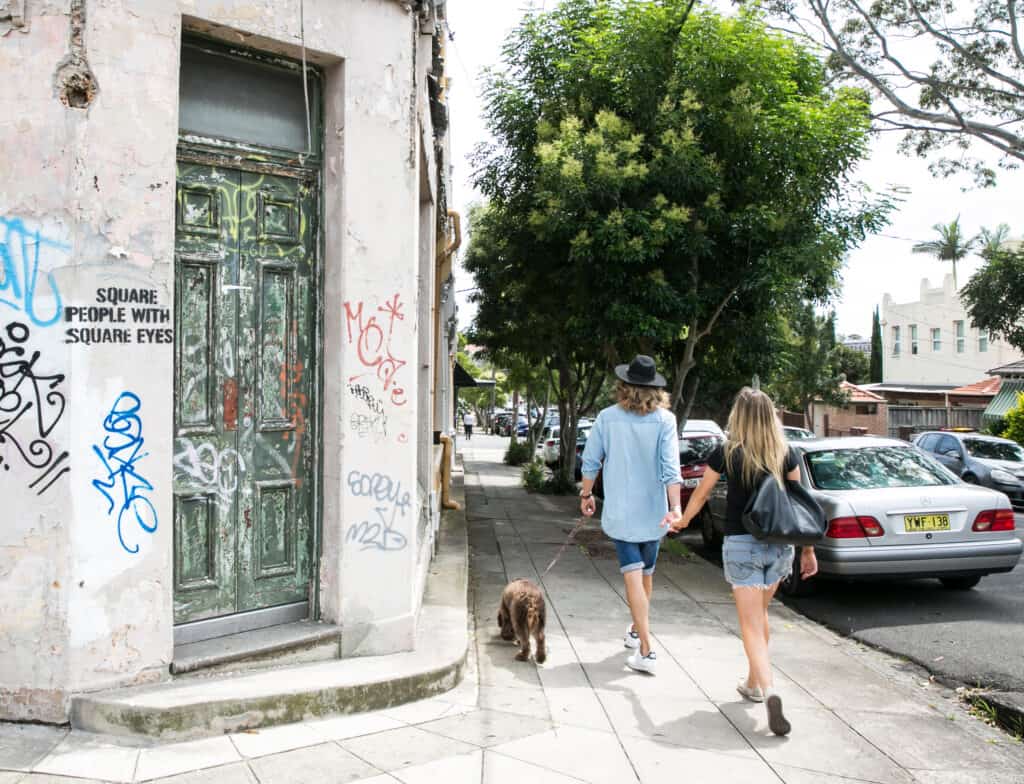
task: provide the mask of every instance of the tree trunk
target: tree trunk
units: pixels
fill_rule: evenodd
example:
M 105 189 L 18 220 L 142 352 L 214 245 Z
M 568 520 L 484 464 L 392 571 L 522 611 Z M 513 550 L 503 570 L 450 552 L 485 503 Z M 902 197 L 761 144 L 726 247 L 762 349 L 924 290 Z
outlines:
M 697 335 L 697 325 L 690 326 L 682 358 L 676 364 L 674 368 L 675 377 L 670 406 L 677 419 L 677 426 L 681 427 L 685 421 L 685 417 L 680 419 L 682 413 L 681 409 L 685 401 L 683 393 L 688 375 L 695 365 L 694 355 L 698 340 Z
M 690 417 L 699 387 L 700 379 L 700 375 L 694 375 L 692 384 L 686 398 L 684 409 L 681 416 L 677 420 L 678 427 L 681 432 Z

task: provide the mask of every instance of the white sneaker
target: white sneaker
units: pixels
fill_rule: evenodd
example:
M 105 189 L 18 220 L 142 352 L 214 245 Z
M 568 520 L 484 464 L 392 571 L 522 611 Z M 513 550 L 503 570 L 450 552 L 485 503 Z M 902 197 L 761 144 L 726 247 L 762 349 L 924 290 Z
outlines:
M 630 649 L 636 649 L 640 647 L 640 640 L 639 636 L 631 624 L 623 639 L 624 647 Z
M 739 694 L 748 700 L 756 703 L 760 703 L 764 701 L 764 695 L 759 687 L 748 687 L 746 678 L 741 678 L 736 688 Z
M 626 659 L 626 664 L 633 670 L 650 674 L 655 674 L 657 662 L 656 654 L 652 649 L 646 656 L 642 656 L 638 648 Z

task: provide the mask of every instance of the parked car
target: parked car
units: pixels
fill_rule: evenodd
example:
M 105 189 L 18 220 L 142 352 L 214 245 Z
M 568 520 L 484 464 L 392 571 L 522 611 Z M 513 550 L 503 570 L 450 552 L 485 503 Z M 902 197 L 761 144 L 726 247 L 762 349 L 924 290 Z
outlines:
M 680 472 L 682 480 L 681 497 L 681 505 L 685 507 L 692 493 L 705 473 L 708 458 L 714 449 L 725 440 L 721 435 L 709 432 L 698 432 L 684 431 L 684 435 L 679 439 L 680 455 Z
M 825 540 L 816 547 L 820 577 L 844 579 L 937 578 L 949 589 L 971 589 L 986 574 L 1011 571 L 1018 563 L 1024 545 L 1016 535 L 1013 510 L 1004 494 L 962 481 L 922 450 L 897 439 L 853 437 L 802 441 L 795 446 L 801 456 L 801 481 L 820 502 L 829 520 Z M 719 482 L 709 500 L 710 513 L 702 521 L 702 534 L 708 544 L 721 543 L 725 510 L 725 482 Z M 793 575 L 782 584 L 784 594 L 809 593 L 815 583 L 800 578 L 798 548 Z
M 525 415 L 520 415 L 517 422 L 517 437 L 526 437 L 529 432 L 529 428 L 528 421 Z
M 693 433 L 710 433 L 718 436 L 724 438 L 725 434 L 723 430 L 717 423 L 712 420 L 688 419 L 685 423 L 680 433 L 681 438 L 684 434 Z
M 807 440 L 816 438 L 815 434 L 809 430 L 803 428 L 792 426 L 784 426 L 783 430 L 787 440 L 792 441 Z
M 504 436 L 510 435 L 511 423 L 513 415 L 507 412 L 503 412 L 495 415 L 492 421 L 492 433 L 497 435 Z
M 542 436 L 538 441 L 537 447 L 538 455 L 547 466 L 552 467 L 558 465 L 560 458 L 560 425 L 556 425 L 543 428 Z M 580 440 L 581 433 L 585 444 L 585 439 L 590 430 L 590 426 L 577 426 L 577 455 L 581 455 Z
M 966 482 L 992 488 L 1006 494 L 1015 510 L 1024 512 L 1024 449 L 1012 440 L 984 435 L 974 432 L 957 432 L 931 431 L 917 435 L 913 442 Z

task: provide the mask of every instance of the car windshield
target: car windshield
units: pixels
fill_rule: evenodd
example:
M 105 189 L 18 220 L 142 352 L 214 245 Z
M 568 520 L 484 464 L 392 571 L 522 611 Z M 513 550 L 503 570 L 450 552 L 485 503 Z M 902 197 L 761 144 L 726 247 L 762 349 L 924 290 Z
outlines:
M 980 439 L 964 439 L 963 443 L 970 455 L 977 458 L 1020 462 L 1024 462 L 1024 451 L 1015 443 L 999 441 L 991 441 Z
M 709 435 L 701 436 L 687 436 L 680 439 L 680 463 L 684 465 L 706 462 L 707 458 L 721 440 L 715 436 Z
M 808 452 L 806 456 L 812 481 L 816 487 L 825 490 L 844 490 L 946 485 L 955 484 L 955 477 L 916 449 L 892 446 L 880 446 L 857 449 L 839 449 Z
M 801 440 L 813 438 L 813 434 L 805 430 L 797 428 L 785 428 L 785 435 L 792 440 Z

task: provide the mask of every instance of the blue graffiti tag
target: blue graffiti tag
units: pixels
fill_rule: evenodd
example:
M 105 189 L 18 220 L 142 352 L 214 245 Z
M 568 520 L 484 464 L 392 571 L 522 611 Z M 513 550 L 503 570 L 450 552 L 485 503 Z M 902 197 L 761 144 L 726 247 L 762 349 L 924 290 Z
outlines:
M 47 283 L 54 298 L 53 315 L 48 318 L 40 318 L 36 312 L 35 298 L 39 279 L 40 248 L 51 248 L 67 251 L 68 246 L 42 236 L 40 232 L 29 230 L 21 219 L 0 218 L 0 297 L 0 303 L 19 311 L 23 311 L 36 326 L 44 327 L 54 325 L 62 317 L 62 301 L 53 273 L 49 271 L 45 273 Z
M 107 472 L 107 479 L 94 479 L 92 484 L 108 501 L 107 515 L 111 514 L 116 506 L 114 498 L 118 497 L 119 505 L 117 531 L 119 542 L 126 552 L 134 554 L 139 552 L 139 545 L 135 544 L 134 549 L 126 545 L 122 530 L 126 515 L 131 511 L 139 528 L 150 534 L 156 531 L 158 523 L 156 511 L 150 500 L 141 493 L 154 490 L 152 484 L 138 473 L 135 464 L 149 454 L 140 452 L 143 446 L 142 423 L 138 414 L 141 404 L 139 397 L 133 393 L 125 391 L 118 397 L 103 424 L 107 436 L 103 439 L 102 446 L 94 445 L 93 450 L 98 456 Z

